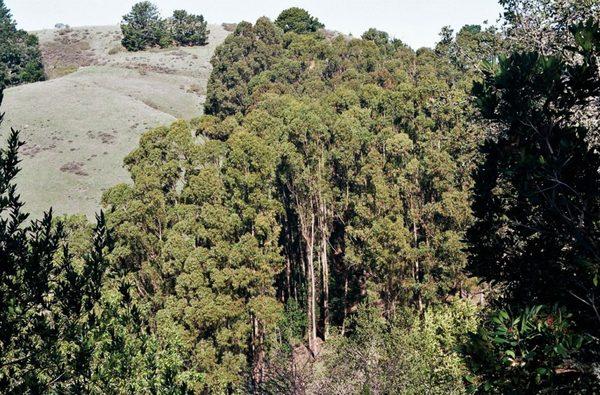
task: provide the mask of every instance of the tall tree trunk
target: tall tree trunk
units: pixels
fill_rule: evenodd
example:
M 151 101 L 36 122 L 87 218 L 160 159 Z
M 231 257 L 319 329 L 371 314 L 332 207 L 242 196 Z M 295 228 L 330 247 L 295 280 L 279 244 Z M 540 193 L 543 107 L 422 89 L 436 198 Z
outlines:
M 327 252 L 327 237 L 322 234 L 321 247 L 322 278 L 323 296 L 322 294 L 323 300 L 322 304 L 323 310 L 323 340 L 327 340 L 329 336 L 330 319 L 329 302 L 329 266 Z
M 348 292 L 349 288 L 348 279 L 348 273 L 347 269 L 345 270 L 344 271 L 344 283 L 343 304 L 343 315 L 342 320 L 341 335 L 344 336 L 345 334 L 346 324 L 347 312 L 349 307 L 348 304 Z
M 316 284 L 314 258 L 315 232 L 315 217 L 314 212 L 310 214 L 311 221 L 309 233 L 306 237 L 307 280 L 307 310 L 308 325 L 307 330 L 309 349 L 314 357 L 317 353 L 317 344 L 316 340 L 317 336 L 316 331 Z
M 322 303 L 323 325 L 323 340 L 327 340 L 329 336 L 330 321 L 329 300 L 329 266 L 328 255 L 329 231 L 327 221 L 327 206 L 322 200 L 320 210 L 321 214 L 320 227 L 321 243 L 321 250 L 320 257 L 322 273 Z
M 264 381 L 265 367 L 264 333 L 261 323 L 256 317 L 252 316 L 252 377 L 255 388 L 259 386 Z
M 292 297 L 291 284 L 291 260 L 289 254 L 286 257 L 286 267 L 285 271 L 286 281 L 286 288 L 285 297 L 283 301 L 281 302 L 285 303 Z
M 421 271 L 420 264 L 418 256 L 415 261 L 414 280 L 419 288 L 417 291 L 417 304 L 419 313 L 422 314 L 423 310 L 422 294 L 420 288 L 420 269 Z M 418 247 L 418 230 L 417 225 L 416 218 L 413 218 L 413 226 L 414 248 L 417 249 Z

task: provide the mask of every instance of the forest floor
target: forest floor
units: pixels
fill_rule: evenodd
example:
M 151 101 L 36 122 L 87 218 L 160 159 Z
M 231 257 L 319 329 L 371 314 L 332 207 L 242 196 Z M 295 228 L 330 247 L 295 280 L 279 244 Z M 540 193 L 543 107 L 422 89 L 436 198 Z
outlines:
M 210 60 L 215 49 L 229 33 L 221 25 L 210 25 L 210 37 L 208 46 L 128 52 L 120 45 L 121 34 L 118 26 L 83 27 L 59 30 L 55 29 L 33 32 L 39 37 L 46 70 L 49 80 L 6 89 L 2 110 L 6 115 L 0 133 L 3 141 L 11 127 L 21 131 L 21 137 L 26 143 L 21 152 L 22 170 L 18 178 L 18 190 L 26 204 L 25 209 L 38 219 L 51 205 L 57 214 L 71 214 L 82 213 L 91 218 L 99 209 L 102 192 L 118 183 L 130 181 L 128 173 L 123 167 L 123 158 L 137 146 L 141 134 L 150 128 L 169 124 L 178 118 L 189 119 L 201 115 L 211 69 Z

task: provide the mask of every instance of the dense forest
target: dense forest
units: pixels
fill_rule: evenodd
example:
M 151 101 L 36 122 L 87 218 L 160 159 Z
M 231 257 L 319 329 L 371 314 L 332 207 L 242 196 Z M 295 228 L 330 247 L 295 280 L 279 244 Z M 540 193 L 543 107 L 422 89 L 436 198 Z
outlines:
M 214 55 L 203 117 L 148 130 L 124 162 L 133 182 L 114 186 L 104 194 L 95 225 L 82 216 L 54 217 L 51 210 L 40 220 L 28 218 L 16 189 L 21 140 L 14 129 L 0 153 L 0 386 L 4 393 L 304 394 L 597 393 L 600 389 L 600 164 L 598 119 L 600 102 L 600 2 L 596 0 L 500 0 L 504 13 L 501 25 L 468 25 L 456 32 L 445 26 L 435 47 L 415 50 L 373 27 L 357 39 L 327 30 L 319 19 L 300 8 L 285 9 L 275 21 L 240 22 Z

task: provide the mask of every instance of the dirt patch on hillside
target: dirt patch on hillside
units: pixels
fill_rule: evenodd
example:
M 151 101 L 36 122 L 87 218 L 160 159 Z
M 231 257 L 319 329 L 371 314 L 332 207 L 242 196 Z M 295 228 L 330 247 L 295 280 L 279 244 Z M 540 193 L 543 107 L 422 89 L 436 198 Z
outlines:
M 91 48 L 89 41 L 90 35 L 89 31 L 83 30 L 62 30 L 56 33 L 54 40 L 42 43 L 41 48 L 46 73 L 50 79 L 57 78 L 71 73 L 76 71 L 81 67 L 89 66 L 97 62 L 97 58 Z
M 116 136 L 113 134 L 107 133 L 103 132 L 105 133 L 100 133 L 98 136 L 103 144 L 112 144 L 115 142 Z
M 63 172 L 69 173 L 81 176 L 87 176 L 88 174 L 83 168 L 83 163 L 79 162 L 70 162 L 61 166 L 60 170 Z

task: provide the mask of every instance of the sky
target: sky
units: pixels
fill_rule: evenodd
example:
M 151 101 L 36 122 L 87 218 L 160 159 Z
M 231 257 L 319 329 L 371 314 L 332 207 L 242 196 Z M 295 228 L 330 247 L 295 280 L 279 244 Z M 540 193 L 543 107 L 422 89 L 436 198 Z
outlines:
M 447 25 L 457 29 L 466 24 L 480 24 L 486 20 L 492 24 L 498 20 L 501 10 L 497 0 L 298 0 L 294 1 L 282 0 L 154 0 L 164 17 L 170 15 L 174 9 L 184 9 L 193 13 L 203 14 L 209 23 L 236 22 L 243 20 L 254 22 L 260 15 L 275 19 L 281 10 L 293 6 L 305 8 L 324 23 L 328 29 L 358 36 L 371 27 L 386 31 L 392 36 L 401 40 L 414 48 L 425 46 L 431 47 L 437 42 L 441 28 Z M 10 8 L 20 28 L 28 30 L 51 28 L 57 23 L 64 23 L 72 26 L 111 25 L 119 23 L 121 17 L 129 11 L 136 0 L 5 0 L 5 4 Z

